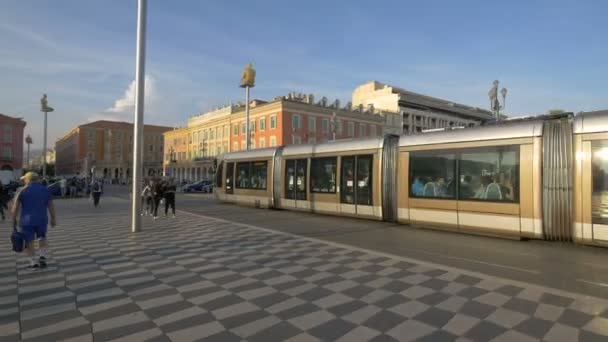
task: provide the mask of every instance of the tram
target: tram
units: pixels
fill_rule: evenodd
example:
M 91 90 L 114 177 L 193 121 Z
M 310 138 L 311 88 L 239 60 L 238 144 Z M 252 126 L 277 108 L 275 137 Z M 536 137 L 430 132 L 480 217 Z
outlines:
M 388 135 L 383 137 L 271 148 L 224 154 L 218 157 L 215 195 L 221 201 L 264 208 L 285 209 L 397 222 L 412 226 L 520 239 L 542 239 L 608 246 L 608 111 L 513 119 L 470 128 L 454 129 L 403 136 Z

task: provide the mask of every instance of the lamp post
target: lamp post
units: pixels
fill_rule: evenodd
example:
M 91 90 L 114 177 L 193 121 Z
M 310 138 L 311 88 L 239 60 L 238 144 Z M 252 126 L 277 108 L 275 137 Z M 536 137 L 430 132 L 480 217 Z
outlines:
M 47 120 L 48 112 L 53 112 L 55 108 L 48 106 L 48 102 L 47 95 L 43 93 L 43 97 L 41 99 L 41 111 L 44 112 L 44 122 L 43 145 L 43 179 L 46 179 L 47 159 Z
M 495 80 L 492 87 L 488 93 L 490 101 L 490 107 L 495 116 L 496 121 L 500 121 L 500 110 L 505 109 L 506 105 L 506 101 L 507 89 L 503 87 L 500 91 L 503 100 L 501 105 L 498 98 L 498 91 L 499 81 Z
M 27 145 L 27 163 L 28 169 L 31 169 L 30 154 L 30 145 L 34 142 L 29 134 L 28 135 L 25 140 L 25 141 Z
M 332 137 L 332 141 L 335 141 L 336 139 L 336 138 L 337 120 L 335 111 L 334 113 L 333 111 L 331 118 L 331 123 Z
M 143 171 L 142 166 L 144 137 L 143 132 L 144 99 L 145 77 L 146 34 L 146 18 L 147 0 L 138 0 L 137 23 L 136 50 L 136 73 L 135 78 L 136 90 L 133 144 L 133 167 L 132 202 L 132 217 L 131 232 L 137 232 L 141 231 L 141 202 L 138 197 L 141 192 Z
M 256 73 L 252 66 L 250 62 L 243 71 L 241 79 L 240 87 L 245 88 L 245 98 L 246 102 L 245 106 L 246 116 L 246 150 L 249 151 L 250 149 L 250 111 L 249 107 L 250 99 L 249 100 L 250 92 L 250 88 L 255 86 L 255 79 Z

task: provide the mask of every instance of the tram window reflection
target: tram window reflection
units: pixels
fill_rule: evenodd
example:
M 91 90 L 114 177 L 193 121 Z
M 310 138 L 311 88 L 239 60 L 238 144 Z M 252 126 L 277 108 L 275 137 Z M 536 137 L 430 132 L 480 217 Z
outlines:
M 234 183 L 233 185 L 234 175 L 234 163 L 227 163 L 226 172 L 226 192 L 227 194 L 231 194 L 233 193 L 233 189 Z
M 455 153 L 450 154 L 430 152 L 412 152 L 410 160 L 411 169 L 410 182 L 411 185 L 410 192 L 411 197 L 430 198 L 436 198 L 455 199 L 455 193 L 456 163 Z
M 322 158 L 315 158 L 311 159 L 311 192 L 322 193 L 336 193 L 336 181 L 337 159 L 336 157 L 324 157 Z
M 243 189 L 248 189 L 265 190 L 267 187 L 267 161 L 258 161 L 256 162 L 241 162 L 237 163 L 236 168 L 236 188 Z
M 495 201 L 517 202 L 519 199 L 519 180 L 518 182 L 519 159 L 518 146 L 505 146 L 499 147 L 486 148 L 464 152 L 460 154 L 459 163 L 459 189 L 458 198 L 461 200 L 472 200 Z
M 593 190 L 592 197 L 592 219 L 594 224 L 608 224 L 608 140 L 592 141 L 592 186 Z

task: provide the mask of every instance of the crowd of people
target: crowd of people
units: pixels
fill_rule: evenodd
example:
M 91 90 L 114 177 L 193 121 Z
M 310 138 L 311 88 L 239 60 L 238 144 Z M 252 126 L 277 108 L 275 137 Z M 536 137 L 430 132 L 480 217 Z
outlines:
M 177 188 L 174 182 L 169 179 L 156 179 L 144 182 L 141 195 L 142 205 L 142 216 L 152 215 L 154 220 L 158 219 L 158 211 L 163 201 L 164 203 L 164 214 L 166 218 L 170 207 L 172 211 L 172 217 L 175 218 L 175 196 Z

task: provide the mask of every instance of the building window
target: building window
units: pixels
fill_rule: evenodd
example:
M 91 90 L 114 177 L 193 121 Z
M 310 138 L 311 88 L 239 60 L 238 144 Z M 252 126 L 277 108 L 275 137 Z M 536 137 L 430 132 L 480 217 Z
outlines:
M 316 132 L 316 118 L 311 116 L 311 117 L 308 118 L 308 131 L 311 132 Z
M 236 188 L 247 189 L 266 190 L 267 178 L 267 161 L 259 161 L 255 162 L 240 162 L 236 164 Z
M 265 118 L 261 118 L 260 121 L 260 131 L 264 131 L 266 128 L 266 120 Z
M 255 149 L 256 148 L 255 145 L 256 147 L 255 143 L 255 139 L 251 138 L 250 141 L 250 147 L 251 149 Z
M 232 149 L 233 153 L 234 151 L 238 151 L 239 150 L 238 146 L 238 142 L 234 142 L 233 145 Z
M 11 143 L 13 139 L 12 134 L 12 126 L 10 125 L 5 125 L 4 128 L 4 142 L 7 143 Z
M 274 115 L 270 117 L 270 129 L 276 129 L 277 125 L 276 119 L 276 115 L 275 117 Z
M 343 122 L 342 120 L 338 120 L 338 124 L 337 131 L 338 134 L 342 134 L 343 132 Z
M 354 122 L 348 122 L 348 136 L 350 137 L 354 137 L 355 133 L 355 127 Z
M 88 138 L 89 140 L 93 140 L 95 135 L 95 133 L 94 129 L 89 129 L 88 132 Z
M 273 147 L 277 145 L 276 141 L 276 137 L 275 136 L 271 136 L 270 139 L 270 147 Z
M 308 143 L 313 144 L 317 143 L 316 142 L 316 137 L 312 136 L 308 138 Z
M 299 129 L 301 128 L 301 124 L 300 115 L 296 114 L 293 114 L 292 119 L 292 129 Z
M 241 125 L 241 134 L 244 135 L 246 134 L 246 124 L 244 121 Z
M 255 120 L 251 120 L 250 123 L 250 132 L 255 132 L 256 130 L 256 122 Z
M 241 150 L 246 150 L 246 143 L 245 141 L 241 141 Z
M 233 135 L 236 136 L 237 136 L 239 132 L 238 125 L 233 125 Z
M 265 137 L 264 139 L 263 137 L 259 139 L 259 148 L 263 148 L 267 147 L 265 145 Z
M 229 136 L 229 130 L 228 126 L 224 125 L 223 128 L 223 138 L 228 138 Z
M 336 181 L 337 159 L 336 157 L 325 157 L 323 158 L 311 158 L 311 173 L 310 177 L 311 183 L 311 192 L 320 193 L 336 193 Z
M 591 142 L 592 154 L 592 206 L 592 222 L 595 224 L 608 224 L 608 215 L 606 212 L 604 204 L 608 196 L 608 140 L 597 140 Z
M 293 135 L 292 138 L 292 144 L 301 144 L 301 137 L 299 136 Z
M 377 129 L 376 125 L 370 124 L 370 136 L 374 137 L 377 136 Z
M 325 118 L 323 118 L 322 121 L 322 132 L 324 133 L 328 133 L 329 131 L 329 119 Z
M 4 159 L 8 160 L 12 159 L 12 148 L 10 147 L 4 147 L 3 151 L 3 155 Z

